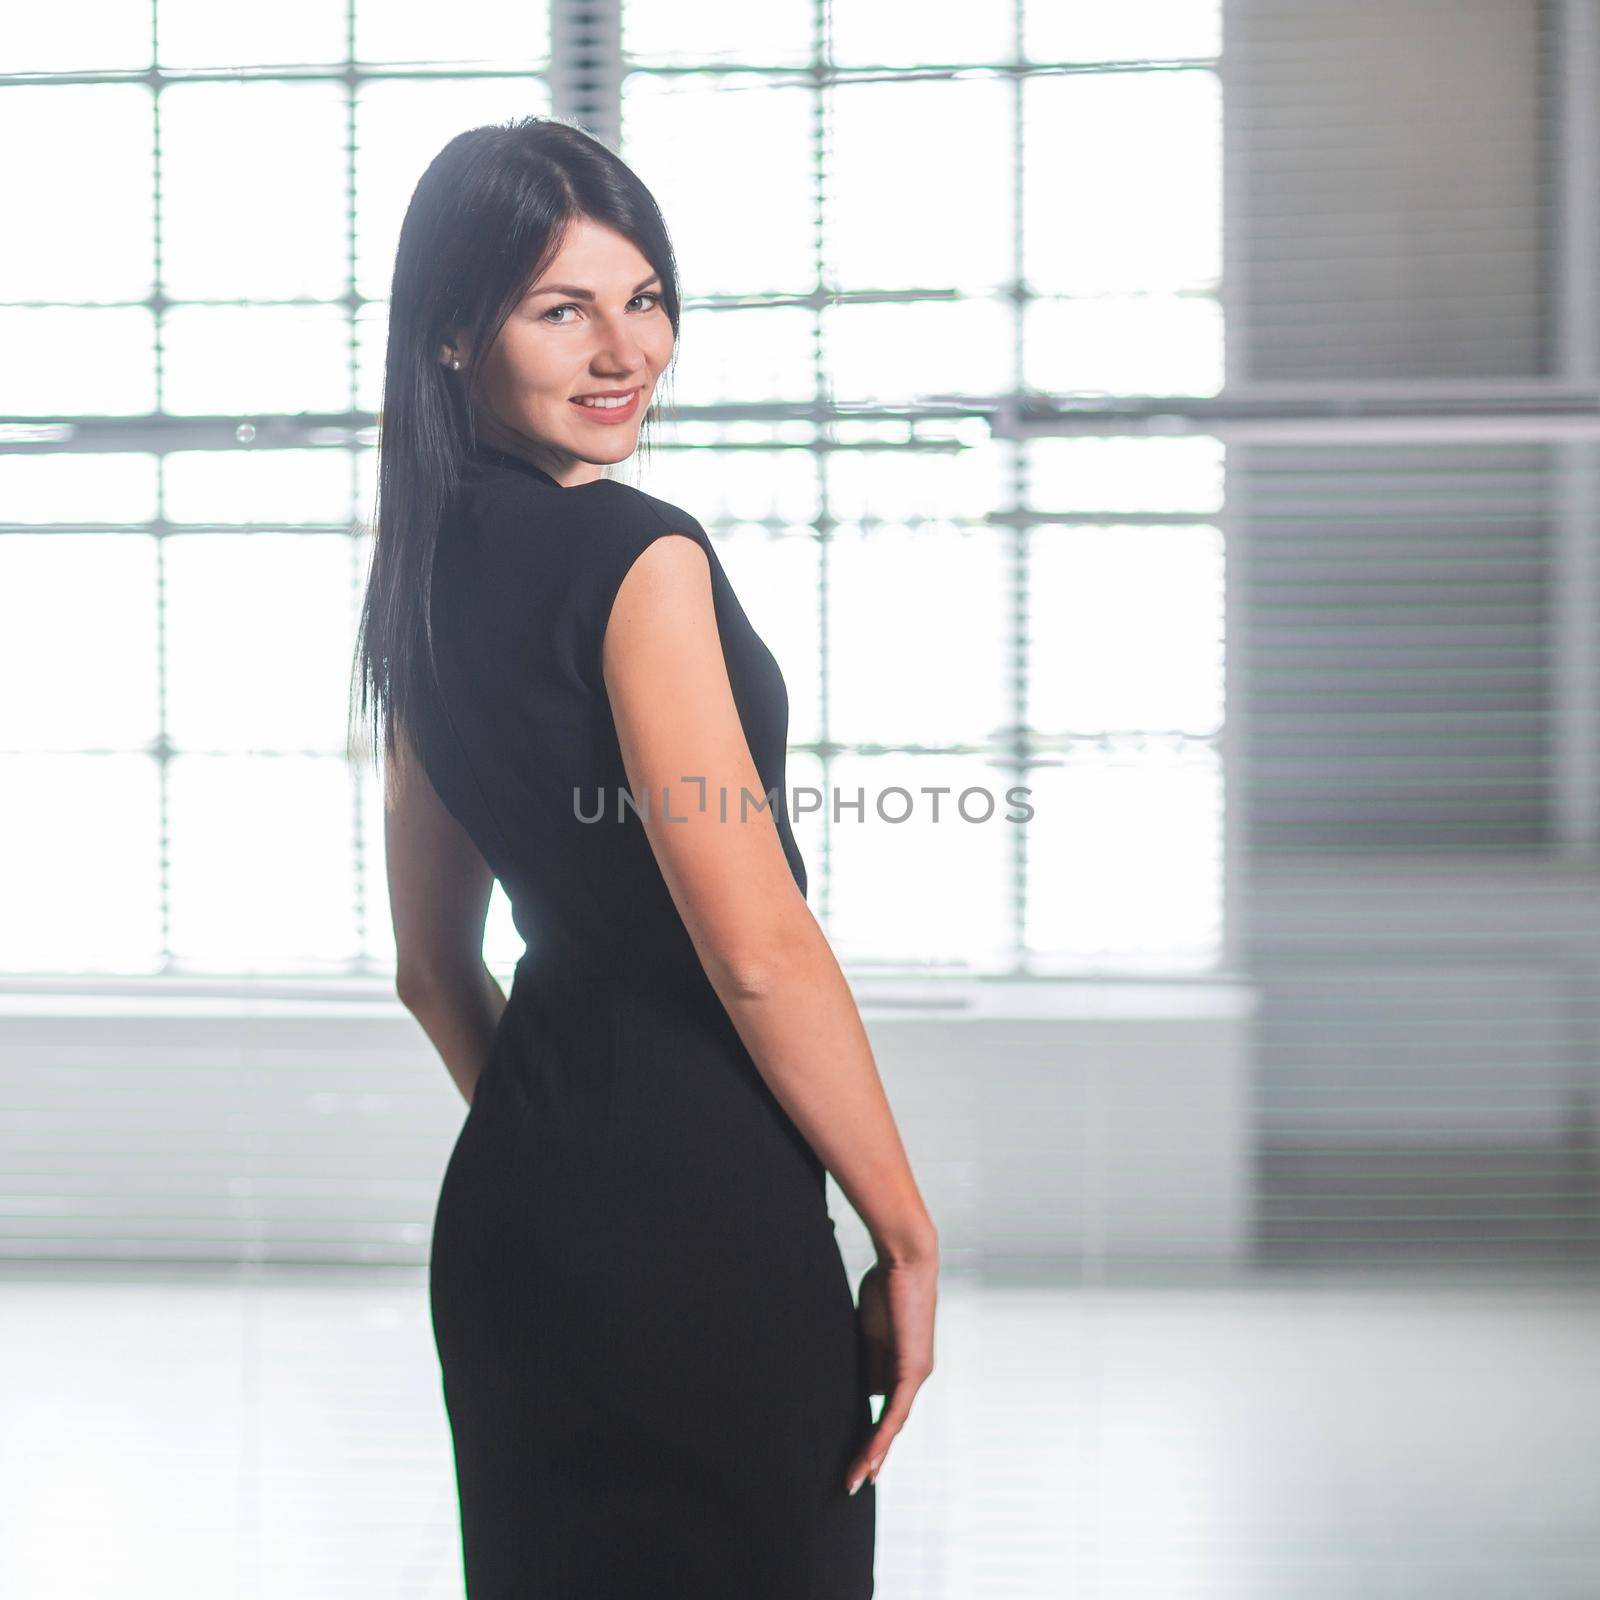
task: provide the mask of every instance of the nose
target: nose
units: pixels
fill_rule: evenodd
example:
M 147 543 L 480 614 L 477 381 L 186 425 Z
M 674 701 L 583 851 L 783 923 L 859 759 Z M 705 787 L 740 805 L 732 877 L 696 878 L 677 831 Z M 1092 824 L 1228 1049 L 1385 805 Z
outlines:
M 636 334 L 621 318 L 597 317 L 592 324 L 596 331 L 594 347 L 591 354 L 591 370 L 606 377 L 642 382 L 648 373 L 648 362 L 644 348 Z

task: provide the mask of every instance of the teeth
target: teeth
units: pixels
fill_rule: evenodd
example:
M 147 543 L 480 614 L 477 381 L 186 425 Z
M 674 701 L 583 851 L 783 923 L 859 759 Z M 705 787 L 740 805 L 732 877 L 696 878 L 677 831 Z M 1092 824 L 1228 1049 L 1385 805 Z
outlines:
M 616 408 L 625 406 L 631 403 L 634 395 L 630 394 L 619 398 L 601 397 L 582 397 L 578 399 L 578 403 L 597 408 Z

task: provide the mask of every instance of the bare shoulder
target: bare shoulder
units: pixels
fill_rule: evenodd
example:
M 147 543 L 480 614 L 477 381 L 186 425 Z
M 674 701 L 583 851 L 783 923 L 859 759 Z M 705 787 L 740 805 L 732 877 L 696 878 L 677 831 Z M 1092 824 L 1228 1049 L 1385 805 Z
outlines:
M 642 624 L 659 637 L 681 637 L 687 631 L 703 632 L 708 625 L 714 629 L 714 595 L 710 559 L 698 536 L 688 528 L 663 521 L 648 530 L 625 555 L 626 566 L 618 578 L 608 620 L 610 634 L 630 631 Z

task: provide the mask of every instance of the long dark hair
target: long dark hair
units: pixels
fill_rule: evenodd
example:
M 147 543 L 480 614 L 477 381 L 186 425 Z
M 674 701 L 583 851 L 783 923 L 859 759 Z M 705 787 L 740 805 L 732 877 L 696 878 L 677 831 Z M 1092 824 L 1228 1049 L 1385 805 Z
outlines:
M 436 686 L 430 611 L 431 572 L 443 513 L 460 480 L 463 460 L 475 437 L 474 384 L 477 367 L 527 288 L 553 259 L 571 222 L 584 216 L 631 239 L 660 277 L 660 299 L 676 336 L 681 318 L 675 257 L 663 219 L 651 193 L 620 157 L 581 129 L 553 118 L 530 116 L 466 130 L 452 138 L 431 161 L 416 186 L 400 230 L 391 292 L 379 437 L 372 553 L 353 662 L 347 759 L 358 760 L 364 735 L 369 755 L 396 758 L 398 730 L 414 728 L 413 711 Z M 440 347 L 462 335 L 469 341 L 460 371 L 448 370 L 439 359 Z

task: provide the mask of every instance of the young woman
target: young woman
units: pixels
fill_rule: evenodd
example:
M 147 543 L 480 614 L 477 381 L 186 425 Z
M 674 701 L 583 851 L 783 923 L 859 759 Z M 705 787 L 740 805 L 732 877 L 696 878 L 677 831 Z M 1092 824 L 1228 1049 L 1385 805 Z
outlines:
M 805 899 L 806 873 L 783 808 L 788 701 L 780 668 L 748 621 L 702 525 L 682 509 L 601 474 L 630 455 L 676 345 L 680 303 L 670 242 L 652 196 L 618 157 L 573 126 L 538 117 L 461 133 L 427 167 L 404 219 L 393 282 L 379 460 L 378 528 L 359 641 L 360 705 L 388 758 L 387 857 L 398 954 L 397 987 L 471 1104 L 437 1199 L 430 1270 L 431 1310 L 454 1446 L 467 1589 L 473 1600 L 860 1600 L 873 1592 L 876 1477 L 932 1365 L 938 1240 L 905 1156 L 851 993 Z M 879 1256 L 853 1299 L 824 1199 L 829 1169 L 870 1230 Z M 527 945 L 507 1000 L 481 960 L 486 906 L 497 877 Z

